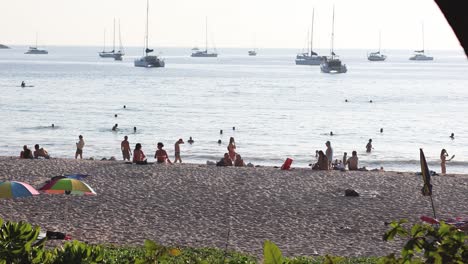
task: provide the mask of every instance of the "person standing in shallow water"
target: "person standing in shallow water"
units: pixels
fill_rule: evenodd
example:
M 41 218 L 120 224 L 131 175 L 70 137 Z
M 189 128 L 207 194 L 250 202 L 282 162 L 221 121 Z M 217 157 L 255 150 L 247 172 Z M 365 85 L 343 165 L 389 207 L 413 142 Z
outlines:
M 450 159 L 447 160 L 447 158 L 449 155 L 445 149 L 442 149 L 440 154 L 441 164 L 441 172 L 442 174 L 446 174 L 446 163 L 447 161 L 451 161 L 455 156 L 454 154 Z
M 372 145 L 372 139 L 369 139 L 369 140 L 366 146 L 366 152 L 369 153 L 371 152 L 373 148 Z

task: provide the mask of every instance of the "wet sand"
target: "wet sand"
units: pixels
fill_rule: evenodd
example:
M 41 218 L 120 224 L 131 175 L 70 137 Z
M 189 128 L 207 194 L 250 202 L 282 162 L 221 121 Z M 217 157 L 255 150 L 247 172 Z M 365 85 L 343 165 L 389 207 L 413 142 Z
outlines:
M 209 166 L 196 164 L 158 165 L 136 165 L 126 164 L 121 161 L 97 161 L 62 159 L 40 160 L 20 160 L 16 158 L 0 157 L 0 181 L 13 180 L 26 182 L 37 188 L 52 177 L 63 174 L 79 173 L 92 175 L 83 180 L 97 191 L 97 196 L 41 195 L 34 197 L 0 200 L 0 217 L 16 221 L 25 220 L 46 230 L 59 231 L 70 234 L 73 238 L 91 243 L 109 243 L 125 245 L 142 245 L 145 239 L 151 239 L 166 245 L 226 248 L 261 255 L 263 242 L 268 239 L 276 243 L 286 256 L 325 254 L 345 256 L 378 256 L 397 251 L 401 246 L 399 242 L 382 242 L 382 235 L 389 228 L 383 223 L 404 218 L 417 223 L 421 215 L 432 215 L 429 198 L 421 195 L 422 179 L 413 173 L 387 172 L 364 172 L 314 171 L 303 168 L 284 171 L 271 167 L 242 168 Z M 434 203 L 440 219 L 468 215 L 468 175 L 433 176 Z M 353 188 L 360 193 L 361 197 L 344 197 L 344 189 Z

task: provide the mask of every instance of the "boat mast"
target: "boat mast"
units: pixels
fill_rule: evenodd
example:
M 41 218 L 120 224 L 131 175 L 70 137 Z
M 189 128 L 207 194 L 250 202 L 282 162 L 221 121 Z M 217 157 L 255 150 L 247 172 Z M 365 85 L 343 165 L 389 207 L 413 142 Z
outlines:
M 313 33 L 314 17 L 314 8 L 313 10 L 312 18 L 311 31 L 310 47 L 310 55 L 312 58 L 313 52 Z
M 114 17 L 113 24 L 113 48 L 112 52 L 115 52 L 115 19 Z
M 208 34 L 207 36 L 208 32 L 207 19 L 207 18 L 206 16 L 205 23 L 205 34 L 206 32 L 205 36 L 206 34 L 205 45 L 205 51 L 207 54 L 208 40 Z
M 381 45 L 381 32 L 379 29 L 379 47 L 378 52 L 380 55 Z
M 424 43 L 424 25 L 422 22 L 422 51 L 424 54 L 424 48 L 425 50 Z
M 148 25 L 149 9 L 149 0 L 147 0 L 147 6 L 146 23 L 146 27 L 145 42 L 146 40 L 145 45 L 145 53 L 147 57 L 148 54 L 148 37 L 149 31 L 148 33 L 149 28 L 148 30 L 149 24 Z
M 123 52 L 123 48 L 121 38 L 121 31 L 120 22 L 120 18 L 118 22 L 119 34 L 119 51 L 122 52 Z
M 103 48 L 103 52 L 105 52 L 105 39 L 106 31 L 104 28 L 104 37 L 103 35 L 104 41 Z
M 36 31 L 36 37 L 35 46 L 37 50 L 37 48 L 38 34 Z
M 333 8 L 332 23 L 332 27 L 331 42 L 331 52 L 332 58 L 333 60 L 334 54 L 334 6 L 333 4 Z

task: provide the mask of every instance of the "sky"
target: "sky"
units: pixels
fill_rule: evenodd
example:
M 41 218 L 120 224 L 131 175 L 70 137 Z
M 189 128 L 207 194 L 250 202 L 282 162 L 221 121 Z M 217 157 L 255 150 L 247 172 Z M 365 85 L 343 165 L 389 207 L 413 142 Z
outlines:
M 205 42 L 205 17 L 208 18 L 209 43 L 210 47 L 267 48 L 306 48 L 307 33 L 311 26 L 312 10 L 315 10 L 313 44 L 314 48 L 330 49 L 332 22 L 332 10 L 335 5 L 335 49 L 377 49 L 379 45 L 379 32 L 381 32 L 381 49 L 422 49 L 422 25 L 424 25 L 424 41 L 426 50 L 458 50 L 462 49 L 454 33 L 436 4 L 433 0 L 337 0 L 333 1 L 319 0 L 150 0 L 149 39 L 151 47 L 203 47 Z M 37 32 L 39 46 L 65 45 L 78 46 L 103 46 L 105 30 L 107 46 L 112 43 L 113 20 L 120 20 L 123 46 L 142 46 L 145 32 L 146 0 L 2 0 L 0 7 L 0 43 L 10 45 L 29 45 L 34 44 Z

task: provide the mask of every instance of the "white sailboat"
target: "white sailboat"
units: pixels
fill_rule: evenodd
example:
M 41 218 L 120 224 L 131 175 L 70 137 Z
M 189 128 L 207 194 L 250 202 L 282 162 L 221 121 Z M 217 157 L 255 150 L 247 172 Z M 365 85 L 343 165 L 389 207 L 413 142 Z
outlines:
M 219 55 L 215 52 L 211 53 L 208 52 L 208 25 L 207 18 L 206 16 L 205 27 L 205 50 L 201 50 L 197 49 L 196 50 L 192 49 L 193 51 L 191 55 L 191 57 L 216 57 Z
M 123 56 L 125 55 L 125 54 L 122 43 L 121 36 L 120 19 L 119 21 L 119 49 L 114 55 L 114 60 L 116 60 L 121 61 Z
M 121 40 L 120 41 L 120 47 L 119 51 L 116 52 L 115 49 L 115 20 L 114 18 L 113 27 L 113 44 L 112 49 L 111 51 L 107 51 L 105 50 L 106 46 L 105 43 L 106 45 L 105 39 L 106 31 L 104 31 L 104 42 L 103 51 L 98 53 L 101 58 L 113 58 L 116 60 L 122 60 L 122 56 L 124 55 L 121 43 Z M 119 23 L 119 40 L 120 38 L 121 39 L 120 32 L 120 21 Z
M 38 38 L 38 34 L 36 32 L 36 39 L 35 46 L 33 47 L 29 47 L 28 51 L 25 52 L 25 54 L 48 54 L 48 51 L 44 49 L 38 49 L 37 42 Z
M 334 52 L 334 5 L 333 8 L 332 24 L 331 45 L 331 56 L 325 58 L 320 65 L 321 71 L 324 73 L 345 73 L 347 72 L 347 68 L 345 64 L 342 64 L 341 60 L 338 57 Z
M 433 58 L 434 57 L 425 55 L 424 44 L 424 24 L 422 24 L 422 50 L 415 50 L 413 56 L 409 58 L 409 60 L 424 61 L 434 60 L 433 59 Z
M 147 0 L 147 4 L 146 25 L 145 43 L 145 47 L 144 51 L 145 55 L 134 61 L 134 66 L 137 67 L 145 67 L 149 68 L 156 67 L 165 67 L 165 62 L 157 56 L 151 55 L 147 55 L 155 50 L 149 49 L 148 45 L 149 33 L 148 23 L 149 9 L 149 0 Z
M 368 54 L 368 60 L 371 61 L 383 61 L 387 58 L 386 55 L 382 54 L 381 53 L 380 49 L 381 45 L 381 35 L 379 31 L 379 48 L 377 52 L 372 52 Z
M 311 31 L 310 37 L 311 37 L 309 45 L 308 44 L 308 49 L 309 49 L 307 53 L 298 54 L 295 61 L 296 65 L 320 65 L 324 58 L 323 56 L 319 56 L 316 52 L 313 51 L 313 35 L 314 15 L 314 10 L 313 8 Z

